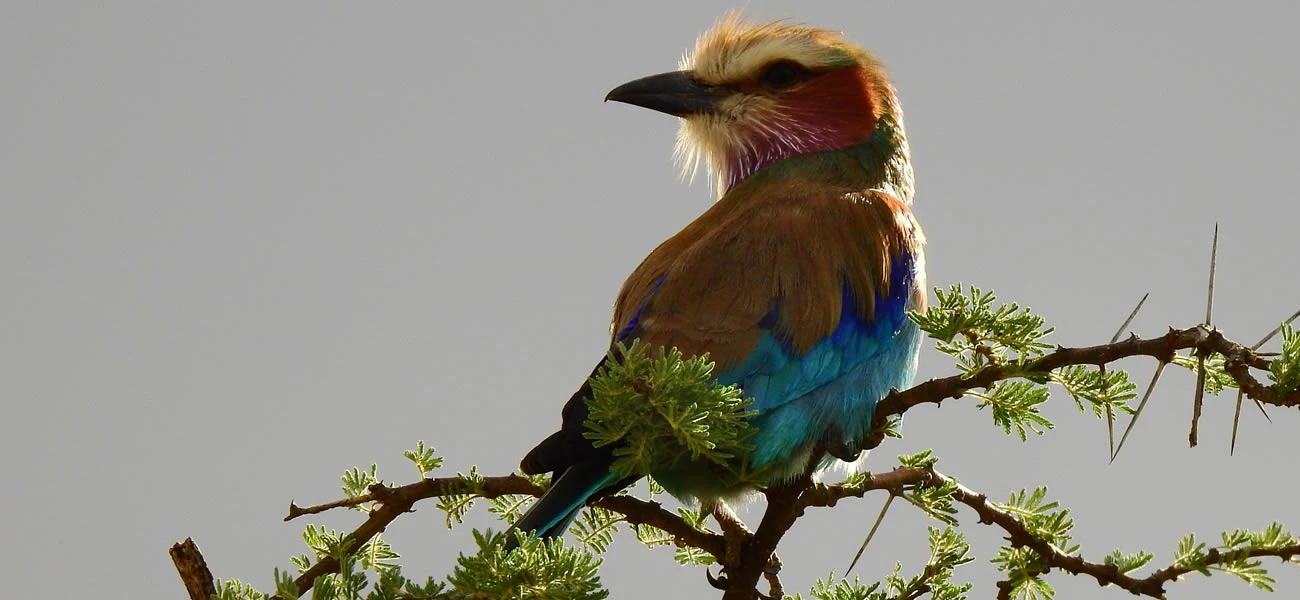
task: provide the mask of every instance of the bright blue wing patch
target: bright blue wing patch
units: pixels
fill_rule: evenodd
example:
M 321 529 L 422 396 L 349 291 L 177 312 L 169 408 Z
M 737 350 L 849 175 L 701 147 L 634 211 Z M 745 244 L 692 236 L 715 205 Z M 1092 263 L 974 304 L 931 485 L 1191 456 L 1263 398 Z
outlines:
M 867 432 L 876 403 L 893 388 L 903 389 L 909 385 L 915 374 L 920 332 L 906 317 L 907 304 L 912 294 L 915 277 L 912 254 L 906 252 L 892 261 L 888 293 L 876 295 L 872 320 L 865 321 L 847 285 L 844 289 L 840 323 L 833 332 L 801 357 L 795 354 L 789 344 L 775 337 L 769 327 L 748 359 L 736 368 L 717 374 L 720 383 L 740 385 L 755 402 L 751 407 L 759 412 L 754 422 L 759 431 L 754 438 L 753 463 L 758 466 L 787 459 L 805 445 L 834 435 L 846 442 L 858 439 Z
M 753 408 L 761 412 L 772 410 L 835 380 L 873 356 L 885 350 L 906 322 L 906 304 L 911 295 L 914 276 L 911 254 L 904 254 L 893 261 L 887 294 L 876 294 L 873 317 L 869 322 L 859 318 L 861 312 L 847 285 L 843 289 L 841 319 L 835 330 L 803 356 L 797 356 L 786 341 L 778 339 L 771 331 L 772 319 L 765 319 L 766 331 L 747 360 L 736 368 L 718 374 L 718 381 L 725 384 L 739 384 L 755 402 Z

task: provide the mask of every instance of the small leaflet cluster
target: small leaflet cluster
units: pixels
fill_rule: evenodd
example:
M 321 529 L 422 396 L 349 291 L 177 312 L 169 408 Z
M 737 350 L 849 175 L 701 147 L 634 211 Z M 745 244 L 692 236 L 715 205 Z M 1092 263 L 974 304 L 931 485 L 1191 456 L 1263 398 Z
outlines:
M 1271 380 L 1277 387 L 1277 391 L 1282 394 L 1290 393 L 1300 388 L 1300 334 L 1297 334 L 1290 323 L 1284 323 L 1281 327 L 1282 343 L 1281 354 L 1271 363 L 1269 376 Z
M 630 345 L 619 344 L 590 382 L 592 395 L 588 402 L 587 437 L 597 447 L 615 444 L 613 470 L 624 476 L 650 474 L 655 469 L 690 461 L 702 468 L 709 468 L 721 479 L 738 483 L 752 480 L 754 474 L 745 471 L 743 457 L 753 448 L 747 442 L 754 430 L 747 419 L 756 413 L 747 409 L 752 400 L 743 397 L 738 387 L 721 385 L 712 379 L 713 364 L 706 355 L 685 359 L 677 349 L 650 351 L 636 340 Z
M 1081 413 L 1090 406 L 1095 417 L 1101 418 L 1121 412 L 1134 412 L 1128 403 L 1136 397 L 1135 387 L 1125 370 L 1104 370 L 1096 366 L 1072 365 L 1048 372 L 1034 371 L 1031 365 L 1052 347 L 1042 340 L 1054 330 L 1046 326 L 1043 318 L 1016 304 L 997 304 L 995 293 L 972 287 L 967 290 L 957 283 L 948 290 L 935 289 L 939 303 L 924 313 L 912 313 L 908 316 L 936 342 L 938 350 L 955 358 L 960 373 L 968 378 L 988 368 L 1000 368 L 1005 377 L 986 388 L 966 391 L 967 395 L 977 398 L 979 408 L 989 408 L 995 425 L 1025 441 L 1030 433 L 1040 435 L 1055 425 L 1041 414 L 1041 406 L 1051 397 L 1046 383 L 1057 384 L 1071 395 Z
M 966 600 L 968 591 L 973 587 L 970 583 L 952 583 L 953 571 L 956 567 L 972 562 L 975 558 L 969 554 L 970 548 L 963 535 L 955 529 L 930 527 L 928 530 L 930 557 L 921 573 L 910 577 L 903 577 L 901 563 L 896 563 L 892 573 L 880 582 L 865 584 L 857 577 L 852 580 L 837 578 L 832 572 L 826 579 L 819 579 L 810 590 L 809 597 L 814 600 L 896 600 L 918 598 L 926 594 L 933 600 Z M 802 600 L 802 595 L 796 595 L 794 600 Z

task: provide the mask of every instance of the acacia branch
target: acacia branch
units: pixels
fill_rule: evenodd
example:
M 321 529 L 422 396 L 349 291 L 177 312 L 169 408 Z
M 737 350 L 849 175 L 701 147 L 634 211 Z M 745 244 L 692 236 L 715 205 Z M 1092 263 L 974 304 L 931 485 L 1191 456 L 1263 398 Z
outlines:
M 208 600 L 216 593 L 214 578 L 195 542 L 191 538 L 187 538 L 183 541 L 173 544 L 169 550 L 170 555 L 191 600 Z
M 367 494 L 304 508 L 291 503 L 285 522 L 304 515 L 321 513 L 334 508 L 355 507 L 377 501 L 378 506 L 370 510 L 368 519 L 347 536 L 346 551 L 352 552 L 361 547 L 402 514 L 410 511 L 416 502 L 429 498 L 468 494 L 487 499 L 508 495 L 542 496 L 546 489 L 527 478 L 516 475 L 476 478 L 454 477 L 433 478 L 397 487 L 390 487 L 381 483 L 370 485 Z M 627 495 L 614 495 L 602 499 L 594 505 L 623 515 L 625 521 L 633 525 L 644 524 L 663 530 L 674 536 L 676 544 L 693 546 L 720 558 L 724 553 L 723 536 L 694 528 L 677 515 L 665 509 L 657 502 L 643 500 Z M 339 572 L 338 560 L 325 556 L 295 580 L 300 596 L 308 592 L 318 577 Z
M 774 558 L 776 547 L 785 534 L 805 511 L 799 502 L 800 495 L 812 485 L 811 476 L 806 473 L 799 478 L 770 488 L 764 491 L 767 501 L 767 507 L 757 528 L 742 545 L 738 564 L 727 564 L 726 585 L 722 600 L 751 600 L 757 595 L 756 588 L 758 581 Z
M 915 486 L 937 487 L 950 484 L 954 486 L 952 498 L 975 511 L 981 524 L 995 525 L 1007 533 L 1007 540 L 1012 546 L 1029 548 L 1043 560 L 1048 570 L 1056 569 L 1075 575 L 1091 576 L 1102 586 L 1113 585 L 1137 595 L 1164 599 L 1166 584 L 1198 569 L 1192 566 L 1171 566 L 1160 569 L 1141 579 L 1120 572 L 1116 565 L 1088 561 L 1081 556 L 1066 554 L 1046 540 L 1033 534 L 1019 518 L 989 500 L 985 494 L 974 491 L 932 468 L 900 468 L 887 473 L 869 475 L 866 482 L 856 485 L 834 485 L 814 486 L 805 491 L 798 504 L 805 507 L 832 507 L 843 498 L 864 496 L 867 491 Z M 1248 557 L 1276 557 L 1286 562 L 1300 557 L 1300 543 L 1279 548 L 1263 548 L 1224 553 L 1217 549 L 1208 550 L 1202 566 L 1213 566 Z M 1010 597 L 1011 586 L 1010 582 L 999 582 L 999 598 Z
M 902 391 L 894 391 L 879 402 L 873 416 L 872 427 L 863 447 L 870 448 L 877 446 L 883 441 L 885 428 L 890 418 L 902 414 L 914 406 L 960 398 L 969 390 L 989 387 L 1000 381 L 1017 378 L 1032 373 L 1046 373 L 1059 368 L 1078 365 L 1101 365 L 1136 356 L 1147 356 L 1169 363 L 1178 350 L 1194 349 L 1203 354 L 1218 353 L 1225 357 L 1224 368 L 1245 395 L 1262 403 L 1285 407 L 1300 407 L 1300 390 L 1283 392 L 1273 385 L 1265 385 L 1251 373 L 1251 369 L 1267 369 L 1270 361 L 1261 357 L 1251 348 L 1225 338 L 1219 331 L 1196 326 L 1179 330 L 1172 329 L 1165 335 L 1153 338 L 1142 338 L 1135 335 L 1121 342 L 1080 348 L 1057 347 L 1055 351 L 1021 364 L 996 364 L 985 367 L 969 376 L 957 375 L 929 380 Z

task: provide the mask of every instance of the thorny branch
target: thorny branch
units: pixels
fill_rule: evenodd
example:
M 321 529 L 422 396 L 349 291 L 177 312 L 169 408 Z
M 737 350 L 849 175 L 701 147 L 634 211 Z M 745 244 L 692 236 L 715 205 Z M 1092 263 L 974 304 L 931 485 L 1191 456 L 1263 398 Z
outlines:
M 1219 353 L 1225 357 L 1224 369 L 1234 380 L 1245 395 L 1262 403 L 1285 407 L 1300 406 L 1300 390 L 1281 394 L 1273 385 L 1265 385 L 1252 374 L 1250 369 L 1268 369 L 1269 362 L 1249 347 L 1227 339 L 1219 331 L 1200 326 L 1170 331 L 1163 336 L 1152 338 L 1131 337 L 1118 343 L 1076 348 L 1058 347 L 1055 351 L 1023 364 L 991 365 L 968 377 L 957 375 L 926 381 L 904 391 L 891 393 L 880 402 L 873 417 L 873 432 L 867 439 L 864 447 L 874 447 L 883 441 L 885 426 L 891 417 L 902 414 L 914 406 L 960 398 L 969 390 L 988 387 L 1000 381 L 1034 373 L 1045 373 L 1063 367 L 1077 365 L 1103 365 L 1129 357 L 1148 356 L 1163 362 L 1170 362 L 1177 351 L 1195 348 L 1201 354 Z
M 1019 518 L 988 500 L 986 495 L 976 492 L 931 468 L 902 468 L 886 473 L 869 475 L 864 483 L 859 485 L 832 485 L 816 486 L 805 493 L 799 502 L 802 507 L 832 506 L 845 497 L 861 497 L 868 491 L 914 485 L 934 487 L 950 484 L 955 486 L 954 499 L 976 511 L 981 524 L 996 525 L 1008 533 L 1007 539 L 1013 546 L 1029 548 L 1044 559 L 1050 568 L 1062 570 L 1071 574 L 1092 576 L 1101 586 L 1114 585 L 1137 595 L 1159 598 L 1165 598 L 1164 585 L 1196 570 L 1192 567 L 1167 567 L 1156 571 L 1144 578 L 1137 578 L 1123 573 L 1114 565 L 1087 561 L 1081 555 L 1069 555 L 1029 531 Z M 1285 561 L 1300 557 L 1300 543 L 1278 549 L 1262 549 L 1226 556 L 1216 550 L 1210 550 L 1205 565 L 1212 566 L 1243 557 L 1277 557 Z M 1010 593 L 1010 584 L 1002 581 L 999 585 L 999 599 Z
M 724 568 L 724 575 L 716 581 L 726 589 L 724 599 L 749 599 L 761 596 L 756 589 L 758 580 L 766 575 L 774 592 L 780 588 L 775 575 L 780 566 L 774 555 L 778 542 L 808 507 L 833 507 L 839 500 L 883 489 L 895 493 L 906 486 L 943 484 L 953 480 L 929 468 L 904 468 L 868 476 L 858 485 L 817 485 L 807 476 L 765 490 L 768 506 L 758 527 L 752 532 L 740 531 L 739 553 L 727 553 L 728 543 L 721 534 L 698 530 L 657 503 L 623 495 L 607 497 L 594 504 L 622 515 L 628 523 L 652 525 L 673 535 L 677 545 L 695 547 L 715 556 Z M 1148 339 L 1133 336 L 1121 342 L 1082 348 L 1061 348 L 1023 364 L 989 366 L 966 378 L 960 375 L 930 380 L 882 399 L 874 414 L 872 433 L 861 447 L 878 446 L 888 419 L 918 405 L 960 398 L 969 390 L 989 387 L 997 382 L 1074 365 L 1102 365 L 1134 356 L 1149 356 L 1167 364 L 1177 351 L 1194 348 L 1201 354 L 1222 353 L 1226 370 L 1246 396 L 1263 403 L 1286 407 L 1300 406 L 1300 391 L 1283 393 L 1255 378 L 1250 369 L 1267 369 L 1269 362 L 1251 348 L 1224 338 L 1220 332 L 1200 325 Z M 332 509 L 377 503 L 364 522 L 348 536 L 351 549 L 360 548 L 399 516 L 412 510 L 415 503 L 428 498 L 467 494 L 489 499 L 511 494 L 539 496 L 546 490 L 523 476 L 511 475 L 473 480 L 456 477 L 426 479 L 404 486 L 371 485 L 368 494 L 304 508 L 291 503 L 286 521 Z M 985 496 L 957 483 L 952 498 L 976 511 L 981 523 L 995 525 L 1006 531 L 1011 545 L 1029 548 L 1042 557 L 1049 568 L 1094 578 L 1102 585 L 1114 585 L 1139 595 L 1163 599 L 1164 585 L 1189 572 L 1190 568 L 1167 567 L 1140 579 L 1119 572 L 1116 566 L 1090 562 L 1079 556 L 1066 555 L 1046 541 L 1033 535 L 1015 516 L 992 503 Z M 338 561 L 326 556 L 295 580 L 300 595 L 308 593 L 317 577 L 339 571 Z M 1252 551 L 1250 557 L 1275 556 L 1287 561 L 1300 557 L 1300 544 L 1280 549 Z M 1206 565 L 1220 564 L 1228 559 L 1211 550 Z M 1010 592 L 1004 581 L 999 596 Z M 191 551 L 202 561 L 196 546 Z
M 411 510 L 414 504 L 420 500 L 437 497 L 468 494 L 490 499 L 513 494 L 539 496 L 546 490 L 523 476 L 511 475 L 471 480 L 458 477 L 433 478 L 397 487 L 376 484 L 369 486 L 369 493 L 325 504 L 303 508 L 291 503 L 285 521 L 335 508 L 360 506 L 372 502 L 379 502 L 379 507 L 371 511 L 366 521 L 349 535 L 351 549 L 361 547 L 400 515 Z M 666 510 L 657 502 L 643 500 L 626 495 L 605 497 L 594 505 L 623 515 L 627 523 L 650 525 L 672 534 L 678 544 L 693 546 L 716 556 L 723 555 L 723 536 L 693 528 L 678 516 Z M 337 572 L 339 567 L 337 560 L 326 556 L 295 580 L 300 596 L 310 590 L 316 577 Z

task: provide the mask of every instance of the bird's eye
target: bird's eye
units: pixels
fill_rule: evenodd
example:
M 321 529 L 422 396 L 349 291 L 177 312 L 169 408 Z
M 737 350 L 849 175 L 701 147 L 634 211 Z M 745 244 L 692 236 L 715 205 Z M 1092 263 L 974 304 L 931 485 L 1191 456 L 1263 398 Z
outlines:
M 791 61 L 778 61 L 766 66 L 759 78 L 762 83 L 773 88 L 786 88 L 811 77 L 812 73 L 798 63 Z

